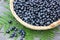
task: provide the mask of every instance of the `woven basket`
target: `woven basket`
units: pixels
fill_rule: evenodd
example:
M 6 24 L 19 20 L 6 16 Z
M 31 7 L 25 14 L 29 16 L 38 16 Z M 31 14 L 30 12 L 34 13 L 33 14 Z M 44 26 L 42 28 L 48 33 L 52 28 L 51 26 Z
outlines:
M 36 26 L 29 24 L 25 22 L 21 19 L 20 19 L 16 13 L 15 13 L 13 5 L 14 0 L 10 0 L 10 8 L 14 17 L 15 17 L 17 21 L 18 21 L 26 27 L 34 30 L 46 30 L 54 28 L 58 26 L 59 24 L 60 26 L 60 18 L 58 21 L 54 22 L 48 26 Z

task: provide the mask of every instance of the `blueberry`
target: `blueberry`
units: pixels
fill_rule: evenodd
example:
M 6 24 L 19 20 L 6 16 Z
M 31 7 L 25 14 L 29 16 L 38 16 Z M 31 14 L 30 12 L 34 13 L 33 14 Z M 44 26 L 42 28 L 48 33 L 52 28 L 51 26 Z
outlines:
M 48 25 L 52 22 L 49 21 L 48 20 L 46 24 Z
M 10 30 L 12 31 L 16 29 L 16 27 L 11 27 Z
M 15 37 L 17 37 L 17 34 L 15 34 Z
M 47 12 L 50 12 L 50 9 L 47 9 Z
M 10 35 L 10 38 L 17 37 L 17 35 L 18 34 L 14 33 Z
M 17 31 L 20 32 L 18 33 L 22 35 L 21 36 L 25 37 L 26 34 L 24 30 L 20 29 L 22 30 Z
M 58 1 L 52 0 L 21 0 L 19 1 L 14 1 L 13 6 L 14 4 L 14 10 L 19 17 L 24 21 L 32 25 L 39 26 L 41 26 L 48 25 L 58 20 L 60 16 L 59 17 L 60 14 L 59 13 L 60 11 L 57 10 L 60 10 L 59 6 L 60 8 L 60 3 L 59 5 Z M 47 18 L 52 19 L 52 21 L 51 19 L 48 23 Z M 49 23 L 50 21 L 51 23 Z M 36 20 L 35 21 L 35 19 L 36 19 Z M 39 20 L 40 20 L 40 21 L 39 22 Z
M 14 34 L 10 35 L 10 38 L 13 38 L 14 36 Z
M 41 20 L 40 23 L 41 26 L 45 23 Z
M 6 33 L 10 33 L 10 30 L 7 30 Z
M 15 27 L 14 31 L 18 31 L 17 27 L 16 29 Z
M 41 0 L 44 2 L 46 0 Z
M 46 18 L 49 18 L 50 16 L 48 15 L 46 16 Z M 51 17 L 53 17 L 51 16 Z
M 23 40 L 24 37 L 25 39 L 25 35 L 21 35 L 21 39 L 19 40 Z
M 21 35 L 25 35 L 25 32 L 23 31 L 22 30 Z
M 21 35 L 23 39 L 24 37 L 25 39 L 25 35 Z
M 11 24 L 12 22 L 13 21 L 9 20 L 8 23 Z
M 22 31 L 22 29 L 18 30 L 18 31 L 19 35 Z

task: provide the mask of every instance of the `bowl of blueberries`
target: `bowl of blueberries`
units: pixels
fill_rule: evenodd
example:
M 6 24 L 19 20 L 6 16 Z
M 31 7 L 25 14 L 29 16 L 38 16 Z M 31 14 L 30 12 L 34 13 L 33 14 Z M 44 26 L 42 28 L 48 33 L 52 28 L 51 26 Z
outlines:
M 17 21 L 18 21 L 23 25 L 28 28 L 35 30 L 46 30 L 54 28 L 58 26 L 59 24 L 60 26 L 60 2 L 56 0 L 10 0 L 10 8 L 14 17 L 15 17 Z

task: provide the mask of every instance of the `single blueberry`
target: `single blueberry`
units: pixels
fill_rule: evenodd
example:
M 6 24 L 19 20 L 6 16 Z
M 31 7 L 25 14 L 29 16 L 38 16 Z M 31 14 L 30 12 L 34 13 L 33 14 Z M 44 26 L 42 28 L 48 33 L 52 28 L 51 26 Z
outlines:
M 10 33 L 10 30 L 7 30 L 6 33 Z
M 12 31 L 17 28 L 15 27 L 11 27 L 10 30 Z
M 17 34 L 15 32 L 11 34 L 10 37 L 10 38 L 17 37 Z
M 13 38 L 14 36 L 14 34 L 10 35 L 10 38 Z
M 25 31 L 21 29 L 20 31 L 19 29 L 19 34 L 24 35 L 25 35 Z
M 14 31 L 18 31 L 17 27 L 16 29 L 15 27 Z
M 9 20 L 8 23 L 11 24 L 12 22 L 12 20 Z

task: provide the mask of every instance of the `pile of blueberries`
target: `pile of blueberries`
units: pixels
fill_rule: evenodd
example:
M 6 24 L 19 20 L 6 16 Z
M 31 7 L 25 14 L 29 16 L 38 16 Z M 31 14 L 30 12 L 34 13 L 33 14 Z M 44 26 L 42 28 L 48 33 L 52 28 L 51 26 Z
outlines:
M 24 21 L 32 25 L 39 26 L 47 26 L 56 21 L 60 19 L 60 5 L 58 1 L 56 0 L 14 0 L 13 4 L 14 10 L 19 17 Z
M 24 30 L 20 29 L 22 30 L 18 30 L 16 27 L 13 27 L 9 28 L 6 32 L 8 35 L 12 30 L 13 32 L 10 36 L 10 38 L 13 38 L 18 36 L 19 33 L 21 35 L 21 39 L 19 40 L 23 40 L 24 37 L 25 39 L 25 34 L 26 34 Z

